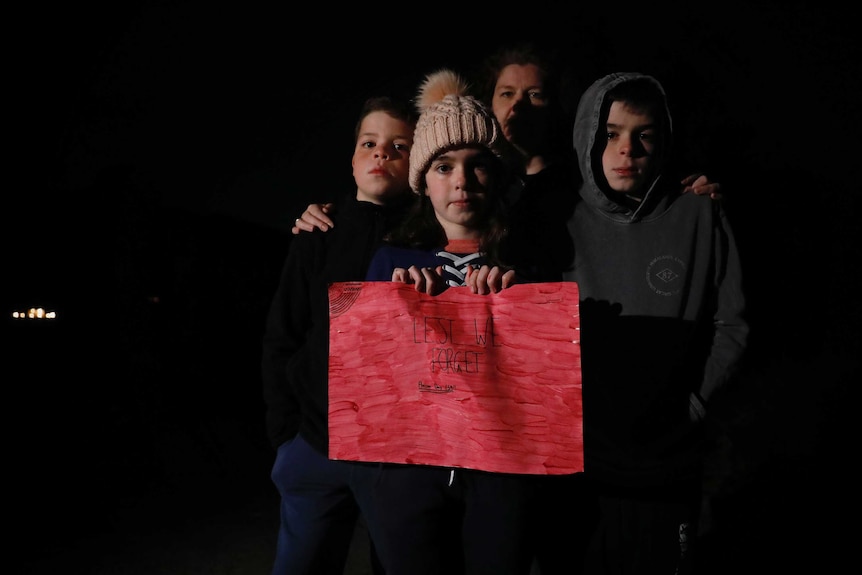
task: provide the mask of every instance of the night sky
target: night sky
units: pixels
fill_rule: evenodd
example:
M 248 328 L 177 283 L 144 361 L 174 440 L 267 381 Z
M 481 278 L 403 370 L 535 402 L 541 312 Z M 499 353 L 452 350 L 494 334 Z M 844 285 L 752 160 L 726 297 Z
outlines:
M 692 167 L 721 183 L 746 268 L 752 320 L 752 353 L 744 387 L 725 400 L 725 416 L 740 446 L 736 458 L 758 457 L 752 482 L 789 478 L 804 491 L 809 478 L 835 474 L 844 430 L 835 423 L 848 414 L 849 381 L 857 379 L 860 324 L 859 203 L 860 126 L 860 42 L 855 18 L 817 2 L 718 2 L 664 12 L 607 2 L 607 8 L 572 5 L 563 11 L 520 16 L 498 2 L 487 15 L 455 4 L 361 5 L 346 13 L 333 4 L 300 10 L 286 4 L 130 1 L 71 6 L 16 5 L 6 8 L 6 148 L 4 312 L 44 304 L 63 314 L 54 331 L 5 320 L 4 330 L 20 370 L 9 399 L 33 424 L 16 453 L 36 478 L 49 468 L 29 450 L 62 439 L 88 445 L 67 460 L 94 472 L 80 480 L 96 489 L 134 477 L 153 484 L 215 469 L 230 476 L 239 463 L 266 480 L 272 455 L 262 439 L 263 416 L 258 369 L 263 317 L 290 239 L 288 227 L 309 202 L 351 193 L 352 131 L 361 102 L 368 96 L 388 93 L 411 98 L 424 75 L 446 65 L 468 74 L 501 41 L 535 39 L 556 50 L 568 77 L 569 105 L 573 110 L 579 91 L 607 71 L 638 71 L 655 74 L 668 90 L 680 152 Z

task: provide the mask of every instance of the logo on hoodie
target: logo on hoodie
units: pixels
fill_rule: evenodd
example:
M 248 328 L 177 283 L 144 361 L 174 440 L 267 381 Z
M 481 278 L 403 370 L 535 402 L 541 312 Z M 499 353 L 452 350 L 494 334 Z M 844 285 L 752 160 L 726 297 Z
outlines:
M 659 295 L 668 297 L 677 295 L 681 292 L 686 267 L 685 263 L 679 258 L 671 255 L 665 255 L 654 258 L 649 264 L 646 273 L 646 280 L 651 289 Z

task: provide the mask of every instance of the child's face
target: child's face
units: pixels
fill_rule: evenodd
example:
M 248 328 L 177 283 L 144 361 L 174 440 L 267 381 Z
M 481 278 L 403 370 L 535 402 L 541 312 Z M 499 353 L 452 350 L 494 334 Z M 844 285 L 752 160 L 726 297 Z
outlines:
M 650 181 L 658 160 L 660 133 L 651 113 L 634 111 L 621 102 L 616 101 L 611 104 L 606 127 L 606 142 L 602 157 L 603 173 L 611 189 L 616 192 L 641 197 Z
M 425 175 L 426 188 L 425 193 L 432 203 L 436 217 L 445 230 L 448 239 L 471 239 L 479 237 L 481 226 L 494 182 L 495 159 L 486 148 L 462 148 L 444 152 L 434 159 Z
M 357 185 L 357 200 L 382 204 L 405 193 L 411 193 L 408 180 L 409 172 L 409 155 L 413 140 L 413 126 L 382 111 L 376 111 L 367 115 L 362 121 L 352 160 L 353 176 Z

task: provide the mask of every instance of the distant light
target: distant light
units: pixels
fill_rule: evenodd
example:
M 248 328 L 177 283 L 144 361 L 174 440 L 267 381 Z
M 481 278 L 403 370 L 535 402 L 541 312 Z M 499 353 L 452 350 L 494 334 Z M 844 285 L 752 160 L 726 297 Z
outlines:
M 31 308 L 26 311 L 12 311 L 12 319 L 21 319 L 26 320 L 30 319 L 41 320 L 52 320 L 57 318 L 56 311 L 47 311 L 43 308 L 39 307 L 40 308 Z

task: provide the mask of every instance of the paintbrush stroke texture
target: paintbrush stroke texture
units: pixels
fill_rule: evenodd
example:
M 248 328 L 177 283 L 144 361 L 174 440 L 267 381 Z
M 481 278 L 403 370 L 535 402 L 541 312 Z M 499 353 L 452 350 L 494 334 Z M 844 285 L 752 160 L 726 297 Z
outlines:
M 341 282 L 330 285 L 329 452 L 331 459 L 433 465 L 498 472 L 549 475 L 583 471 L 583 452 L 579 302 L 577 284 L 569 282 L 519 284 L 496 294 L 481 296 L 470 293 L 468 288 L 450 288 L 434 298 L 417 292 L 412 286 L 390 282 Z

